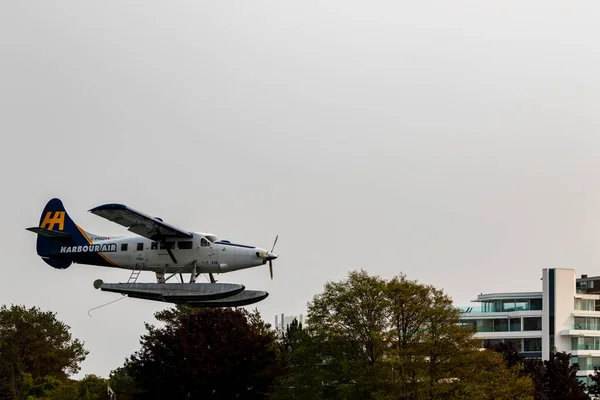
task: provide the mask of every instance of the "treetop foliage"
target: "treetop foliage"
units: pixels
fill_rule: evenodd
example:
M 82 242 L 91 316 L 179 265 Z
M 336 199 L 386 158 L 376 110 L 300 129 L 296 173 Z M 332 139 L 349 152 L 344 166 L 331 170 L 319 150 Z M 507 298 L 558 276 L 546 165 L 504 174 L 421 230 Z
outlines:
M 250 399 L 263 398 L 269 391 L 269 387 L 277 374 L 278 358 L 274 343 L 274 335 L 269 332 L 258 316 L 241 309 L 193 309 L 185 307 L 162 311 L 156 314 L 158 320 L 164 322 L 165 327 L 159 328 L 146 324 L 148 332 L 141 337 L 142 348 L 127 360 L 120 374 L 113 374 L 123 380 L 124 376 L 130 376 L 140 390 L 139 398 L 204 398 L 227 399 L 231 398 Z
M 111 372 L 108 380 L 90 374 L 77 382 L 68 377 L 77 372 L 87 353 L 81 341 L 72 337 L 66 324 L 57 320 L 55 313 L 19 306 L 0 306 L 0 398 L 16 400 L 52 399 L 57 400 L 108 400 L 107 387 L 108 383 L 120 400 L 140 400 L 162 398 L 199 399 L 236 399 L 442 400 L 515 400 L 586 399 L 585 387 L 577 378 L 578 365 L 571 365 L 570 354 L 554 352 L 547 361 L 524 359 L 512 343 L 503 343 L 487 350 L 480 349 L 473 330 L 460 324 L 459 313 L 443 290 L 408 279 L 403 273 L 386 280 L 362 270 L 350 272 L 345 280 L 325 283 L 322 293 L 315 295 L 308 305 L 308 326 L 302 326 L 296 319 L 282 332 L 275 332 L 258 311 L 232 308 L 194 308 L 180 305 L 155 313 L 157 325 L 145 323 L 146 333 L 140 337 L 141 348 L 125 360 L 125 364 Z M 590 394 L 600 394 L 600 371 L 589 376 L 593 383 L 589 388 Z
M 459 311 L 454 308 L 451 299 L 439 289 L 410 280 L 401 274 L 387 281 L 362 270 L 350 272 L 346 280 L 325 283 L 323 292 L 315 296 L 308 306 L 308 328 L 304 329 L 297 323 L 292 324 L 283 335 L 282 341 L 287 364 L 286 374 L 278 383 L 274 398 L 391 399 L 532 399 L 533 387 L 530 377 L 520 376 L 517 368 L 509 368 L 503 358 L 495 353 L 479 351 L 472 331 L 459 325 Z
M 3 304 L 0 308 L 0 398 L 18 398 L 19 392 L 19 385 L 22 379 L 44 379 L 48 377 L 61 382 L 65 381 L 69 375 L 76 373 L 80 370 L 80 364 L 85 358 L 88 353 L 79 339 L 74 339 L 69 331 L 70 327 L 56 318 L 56 313 L 41 310 L 37 307 L 28 308 L 18 305 L 13 305 L 9 307 Z

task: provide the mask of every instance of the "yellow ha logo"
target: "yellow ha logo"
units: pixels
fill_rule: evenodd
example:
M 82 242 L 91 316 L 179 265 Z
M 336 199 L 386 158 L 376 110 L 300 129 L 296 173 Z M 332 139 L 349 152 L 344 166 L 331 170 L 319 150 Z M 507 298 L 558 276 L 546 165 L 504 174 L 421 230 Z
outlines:
M 56 211 L 52 217 L 52 211 L 48 211 L 40 225 L 40 227 L 45 229 L 52 230 L 54 229 L 54 226 L 58 224 L 58 230 L 62 231 L 64 229 L 64 225 L 65 211 Z

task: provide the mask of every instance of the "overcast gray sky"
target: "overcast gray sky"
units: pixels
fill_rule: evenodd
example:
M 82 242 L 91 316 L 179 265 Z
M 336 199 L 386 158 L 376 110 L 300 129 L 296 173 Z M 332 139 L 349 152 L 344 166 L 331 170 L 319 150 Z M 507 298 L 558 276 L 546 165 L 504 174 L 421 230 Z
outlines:
M 57 312 L 91 351 L 80 372 L 106 376 L 138 348 L 144 321 L 153 322 L 153 313 L 169 305 L 129 298 L 86 315 L 89 309 L 121 296 L 93 290 L 93 280 L 126 281 L 128 271 L 77 265 L 62 271 L 52 269 L 35 255 L 35 236 L 23 229 L 37 224 L 42 208 L 51 197 L 61 197 L 72 218 L 87 230 L 98 234 L 126 234 L 124 229 L 86 211 L 107 201 L 123 203 L 188 230 L 213 232 L 221 238 L 269 248 L 276 234 L 280 234 L 273 282 L 266 267 L 219 276 L 220 281 L 239 282 L 271 294 L 258 308 L 269 323 L 279 313 L 300 314 L 326 281 L 343 279 L 350 270 L 363 268 L 388 279 L 401 271 L 413 279 L 441 287 L 461 306 L 481 292 L 539 290 L 542 267 L 574 267 L 579 273 L 600 274 L 600 6 L 599 2 L 503 1 L 244 1 L 139 1 L 4 1 L 0 6 L 0 108 L 2 204 L 0 304 L 23 304 Z

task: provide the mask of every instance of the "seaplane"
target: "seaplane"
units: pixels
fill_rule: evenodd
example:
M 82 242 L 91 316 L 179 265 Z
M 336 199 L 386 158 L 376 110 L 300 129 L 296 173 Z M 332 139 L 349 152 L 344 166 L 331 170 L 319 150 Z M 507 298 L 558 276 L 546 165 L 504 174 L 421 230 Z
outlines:
M 214 234 L 187 231 L 166 223 L 160 217 L 153 217 L 122 204 L 111 203 L 98 206 L 88 211 L 124 227 L 135 235 L 129 236 L 104 236 L 91 233 L 83 229 L 71 219 L 60 199 L 54 197 L 46 205 L 41 215 L 39 225 L 25 229 L 37 234 L 36 251 L 45 263 L 56 269 L 66 269 L 74 263 L 131 270 L 128 282 L 104 283 L 100 278 L 94 282 L 94 287 L 103 291 L 119 293 L 135 298 L 190 305 L 196 307 L 233 307 L 249 305 L 264 300 L 268 295 L 267 291 L 248 290 L 241 284 L 216 282 L 215 275 L 269 264 L 270 276 L 273 280 L 273 261 L 279 257 L 273 252 L 277 241 L 277 235 L 270 251 L 259 247 L 233 243 L 227 240 L 219 240 Z M 142 271 L 153 271 L 156 276 L 156 282 L 141 283 L 136 281 Z M 208 275 L 210 282 L 197 282 L 200 274 Z M 183 274 L 189 274 L 189 280 L 185 279 Z M 168 282 L 175 277 L 175 282 Z

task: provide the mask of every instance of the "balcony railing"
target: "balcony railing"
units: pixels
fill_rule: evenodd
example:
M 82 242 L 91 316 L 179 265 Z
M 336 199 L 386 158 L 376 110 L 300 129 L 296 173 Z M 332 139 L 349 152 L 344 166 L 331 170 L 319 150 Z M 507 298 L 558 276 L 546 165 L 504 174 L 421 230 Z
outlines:
M 600 331 L 600 326 L 596 323 L 585 323 L 583 324 L 574 324 L 570 325 L 570 329 L 575 330 L 585 330 Z
M 596 343 L 592 344 L 579 344 L 575 346 L 573 347 L 576 347 L 571 350 L 600 350 L 600 343 Z

